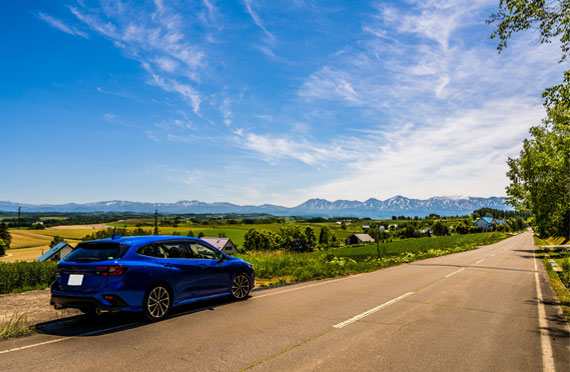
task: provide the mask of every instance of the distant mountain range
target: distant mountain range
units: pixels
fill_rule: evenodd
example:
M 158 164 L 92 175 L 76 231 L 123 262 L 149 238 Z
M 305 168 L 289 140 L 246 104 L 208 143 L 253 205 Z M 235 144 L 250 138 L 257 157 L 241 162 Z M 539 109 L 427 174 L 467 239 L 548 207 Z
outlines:
M 256 206 L 247 205 L 243 206 L 224 202 L 208 203 L 197 201 L 180 201 L 173 203 L 148 203 L 124 201 L 109 201 L 81 204 L 72 203 L 56 205 L 42 204 L 21 204 L 5 201 L 0 201 L 0 211 L 11 212 L 16 212 L 19 205 L 23 212 L 129 212 L 152 213 L 157 209 L 159 213 L 178 214 L 196 214 L 229 213 L 244 214 L 259 213 L 270 214 L 278 216 L 320 216 L 324 217 L 345 216 L 380 218 L 389 218 L 394 215 L 418 216 L 422 217 L 433 213 L 448 216 L 471 214 L 474 210 L 484 207 L 505 210 L 512 210 L 510 206 L 504 204 L 505 197 L 434 197 L 424 200 L 407 198 L 402 196 L 396 196 L 383 201 L 371 198 L 363 202 L 358 201 L 338 200 L 333 202 L 322 199 L 311 199 L 293 208 L 267 204 Z

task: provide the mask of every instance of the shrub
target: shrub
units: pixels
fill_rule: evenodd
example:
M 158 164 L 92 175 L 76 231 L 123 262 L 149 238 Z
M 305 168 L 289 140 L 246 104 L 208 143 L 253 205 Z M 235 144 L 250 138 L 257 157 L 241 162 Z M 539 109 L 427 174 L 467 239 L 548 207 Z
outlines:
M 47 287 L 56 279 L 57 263 L 55 262 L 15 262 L 13 263 L 0 263 L 0 293 L 9 293 L 20 290 L 25 289 L 43 287 Z

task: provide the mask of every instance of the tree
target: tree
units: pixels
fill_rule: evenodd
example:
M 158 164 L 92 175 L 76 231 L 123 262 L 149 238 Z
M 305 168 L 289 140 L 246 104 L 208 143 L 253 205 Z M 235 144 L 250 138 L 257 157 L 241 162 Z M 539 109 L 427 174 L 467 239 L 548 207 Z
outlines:
M 321 246 L 328 247 L 332 246 L 335 241 L 336 241 L 336 237 L 332 230 L 328 227 L 324 225 L 321 229 L 319 236 L 319 243 Z
M 533 226 L 541 236 L 557 235 L 570 237 L 570 69 L 564 73 L 563 83 L 546 89 L 543 93 L 544 102 L 547 112 L 547 117 L 541 124 L 530 129 L 531 138 L 524 141 L 522 150 L 518 158 L 508 160 L 509 170 L 507 174 L 511 182 L 507 189 L 508 203 L 519 209 L 531 210 Z M 538 0 L 529 1 L 521 0 L 501 0 L 498 13 L 492 14 L 488 22 L 496 24 L 498 29 L 490 36 L 500 40 L 498 47 L 499 52 L 505 48 L 513 33 L 531 29 L 539 29 L 540 43 L 549 43 L 556 39 L 560 41 L 562 55 L 559 62 L 565 60 L 570 52 L 570 0 L 554 0 L 550 1 Z
M 4 241 L 7 246 L 7 249 L 9 249 L 11 242 L 12 238 L 7 226 L 3 221 L 1 224 L 0 222 L 0 239 Z
M 1 239 L 0 240 L 0 257 L 5 255 L 6 250 L 10 247 L 9 246 L 5 240 Z
M 432 225 L 432 230 L 435 236 L 444 236 L 449 234 L 449 232 L 448 228 L 445 224 L 440 221 L 438 221 Z
M 194 237 L 194 234 L 192 230 L 189 230 L 187 234 L 188 237 Z
M 531 128 L 531 138 L 524 140 L 523 147 L 518 158 L 508 158 L 509 170 L 507 174 L 511 182 L 507 189 L 507 202 L 518 209 L 527 209 L 531 211 L 534 218 L 534 228 L 540 236 L 566 236 L 570 237 L 570 119 L 570 114 L 563 118 L 550 114 L 542 125 Z
M 250 229 L 245 235 L 243 244 L 244 250 L 248 251 L 273 250 L 278 248 L 277 240 L 276 236 L 272 232 L 261 230 L 254 229 Z
M 66 241 L 61 237 L 57 235 L 56 236 L 55 235 L 49 245 L 50 248 L 54 248 L 53 247 L 61 242 L 62 242 Z
M 468 226 L 463 222 L 459 222 L 455 227 L 455 232 L 459 234 L 467 234 L 469 230 Z
M 202 231 L 200 231 L 198 235 L 198 238 L 201 238 L 205 236 L 204 232 Z

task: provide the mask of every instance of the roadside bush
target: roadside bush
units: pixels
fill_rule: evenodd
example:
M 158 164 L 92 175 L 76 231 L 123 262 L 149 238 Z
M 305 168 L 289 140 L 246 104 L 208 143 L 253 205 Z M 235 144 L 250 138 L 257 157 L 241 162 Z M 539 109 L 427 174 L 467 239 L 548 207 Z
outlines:
M 432 228 L 434 235 L 439 236 L 444 236 L 449 234 L 449 232 L 448 228 L 445 224 L 440 221 L 437 221 L 432 227 Z
M 245 234 L 244 239 L 243 248 L 247 251 L 266 251 L 278 249 L 277 236 L 273 233 L 269 231 L 253 229 L 251 229 Z
M 0 263 L 0 294 L 9 293 L 34 288 L 44 288 L 49 286 L 56 278 L 57 262 L 15 262 L 13 263 Z

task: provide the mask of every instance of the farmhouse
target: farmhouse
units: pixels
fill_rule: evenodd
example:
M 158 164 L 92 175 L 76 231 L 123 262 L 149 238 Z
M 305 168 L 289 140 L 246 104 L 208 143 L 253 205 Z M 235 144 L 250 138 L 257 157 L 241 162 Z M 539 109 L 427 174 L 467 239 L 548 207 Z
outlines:
M 68 243 L 64 242 L 60 242 L 37 259 L 36 261 L 40 262 L 49 261 L 59 261 L 65 257 L 72 252 L 74 248 L 69 245 Z
M 486 231 L 490 231 L 497 222 L 494 218 L 490 217 L 482 217 L 484 218 L 477 219 L 474 221 L 474 225 L 477 226 Z
M 352 235 L 346 239 L 346 245 L 358 244 L 369 243 L 373 243 L 376 241 L 368 234 L 354 234 Z
M 237 249 L 233 242 L 228 238 L 205 237 L 200 238 L 205 241 L 223 252 L 227 254 L 232 254 L 237 253 Z

